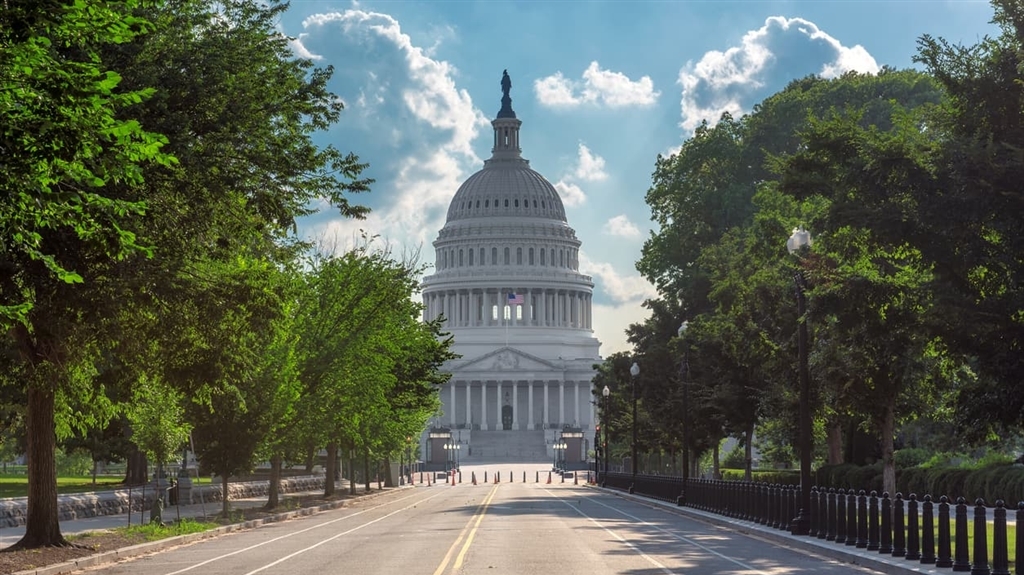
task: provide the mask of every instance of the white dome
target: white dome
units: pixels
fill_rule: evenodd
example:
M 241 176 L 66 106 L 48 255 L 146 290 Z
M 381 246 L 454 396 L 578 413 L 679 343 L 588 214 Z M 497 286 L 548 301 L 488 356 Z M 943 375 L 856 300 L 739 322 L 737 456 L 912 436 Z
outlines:
M 565 211 L 561 200 L 553 185 L 537 172 L 529 168 L 527 160 L 492 160 L 487 161 L 485 167 L 468 178 L 460 187 L 451 201 L 447 215 L 447 222 L 471 218 L 521 216 L 525 217 L 551 219 L 566 222 Z

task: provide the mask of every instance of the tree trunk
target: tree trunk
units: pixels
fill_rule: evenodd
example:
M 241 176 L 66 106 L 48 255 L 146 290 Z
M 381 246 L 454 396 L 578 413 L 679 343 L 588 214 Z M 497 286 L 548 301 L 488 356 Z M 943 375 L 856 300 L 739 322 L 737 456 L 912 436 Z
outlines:
M 229 486 L 228 476 L 226 474 L 221 477 L 222 491 L 222 510 L 221 514 L 223 518 L 230 518 L 230 507 L 228 486 Z
M 754 424 L 751 422 L 745 433 L 745 456 L 744 480 L 748 482 L 752 480 L 752 452 L 753 448 L 752 446 L 754 431 Z
M 310 447 L 307 451 L 305 455 L 305 472 L 307 475 L 312 474 L 315 464 L 315 460 L 316 452 L 315 448 Z
M 50 546 L 70 546 L 69 542 L 62 535 L 59 524 L 56 473 L 54 452 L 56 448 L 55 423 L 55 393 L 47 384 L 39 385 L 29 384 L 27 392 L 27 410 L 26 414 L 27 436 L 27 473 L 28 477 L 27 506 L 25 535 L 9 549 L 23 549 Z
M 881 436 L 881 446 L 883 465 L 883 490 L 887 492 L 891 495 L 896 493 L 896 481 L 894 455 L 895 413 L 895 398 L 892 398 L 886 406 L 880 428 Z
M 324 497 L 331 497 L 335 495 L 336 491 L 335 475 L 336 467 L 336 460 L 338 456 L 338 446 L 337 442 L 329 442 L 326 447 L 325 478 L 325 486 Z
M 124 483 L 128 485 L 140 485 L 146 483 L 148 478 L 148 462 L 143 452 L 138 449 L 138 447 L 133 444 L 131 453 L 126 457 L 126 474 Z
M 841 421 L 830 421 L 827 427 L 827 435 L 828 463 L 831 465 L 843 464 L 843 427 Z
M 270 459 L 271 467 L 268 488 L 268 500 L 264 509 L 272 510 L 278 507 L 279 503 L 282 458 L 280 454 L 274 454 Z
M 392 468 L 391 464 L 390 457 L 385 457 L 384 462 L 384 483 L 385 487 L 395 487 L 395 480 L 392 473 Z
M 364 469 L 365 491 L 368 494 L 371 490 L 370 461 L 369 453 L 368 450 L 364 450 Z
M 712 456 L 713 468 L 713 472 L 712 477 L 715 479 L 721 479 L 720 465 L 719 460 L 719 444 L 717 442 L 713 448 Z
M 354 449 L 350 447 L 349 450 L 350 457 L 349 472 L 349 491 L 352 496 L 356 495 L 356 461 Z

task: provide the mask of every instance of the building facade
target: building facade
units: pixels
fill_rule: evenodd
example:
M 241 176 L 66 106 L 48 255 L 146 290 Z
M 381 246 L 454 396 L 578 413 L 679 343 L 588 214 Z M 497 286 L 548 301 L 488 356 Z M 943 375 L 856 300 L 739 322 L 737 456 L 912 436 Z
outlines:
M 453 349 L 463 357 L 444 366 L 454 377 L 441 391 L 442 409 L 433 425 L 452 429 L 453 440 L 461 444 L 461 458 L 529 460 L 552 456 L 551 446 L 565 427 L 581 427 L 586 433 L 585 449 L 592 449 L 596 414 L 591 380 L 601 356 L 592 327 L 592 278 L 579 272 L 578 256 L 581 243 L 567 221 L 564 208 L 556 189 L 521 156 L 520 129 L 522 124 L 511 107 L 511 83 L 506 72 L 502 81 L 502 107 L 493 122 L 494 138 L 491 158 L 459 187 L 449 206 L 446 223 L 435 240 L 435 273 L 424 278 L 421 286 L 426 319 L 445 318 L 445 327 L 454 337 Z

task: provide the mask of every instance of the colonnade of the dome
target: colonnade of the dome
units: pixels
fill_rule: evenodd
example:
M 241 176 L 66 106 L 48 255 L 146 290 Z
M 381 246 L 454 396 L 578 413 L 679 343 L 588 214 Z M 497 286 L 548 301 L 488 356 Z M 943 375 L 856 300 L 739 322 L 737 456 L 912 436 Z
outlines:
M 592 330 L 592 292 L 583 290 L 536 287 L 535 288 L 475 288 L 435 289 L 423 295 L 426 308 L 425 317 L 431 321 L 443 313 L 447 320 L 447 327 L 532 326 Z M 515 294 L 523 297 L 523 304 L 509 304 L 508 294 Z
M 578 269 L 578 248 L 535 247 L 525 243 L 519 244 L 490 244 L 486 243 L 478 247 L 461 247 L 439 248 L 436 252 L 436 266 L 439 271 L 458 268 L 498 266 L 528 266 L 570 269 L 574 271 Z

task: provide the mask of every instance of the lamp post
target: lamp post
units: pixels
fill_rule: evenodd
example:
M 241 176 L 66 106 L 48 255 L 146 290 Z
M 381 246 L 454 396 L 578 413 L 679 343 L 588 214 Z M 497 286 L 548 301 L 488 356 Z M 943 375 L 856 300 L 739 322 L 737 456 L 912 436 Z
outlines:
M 791 531 L 792 535 L 808 535 L 810 531 L 811 445 L 812 427 L 809 400 L 810 390 L 808 360 L 808 336 L 806 318 L 805 278 L 801 270 L 794 274 L 796 290 L 798 319 L 798 370 L 800 390 L 799 407 L 800 492 L 800 507 L 798 516 L 792 520 Z M 797 255 L 812 244 L 809 232 L 800 227 L 794 230 L 786 245 L 790 254 Z
M 634 493 L 637 473 L 637 433 L 638 429 L 637 422 L 637 404 L 638 396 L 637 381 L 640 370 L 639 364 L 634 361 L 630 368 L 632 384 L 632 434 L 631 457 L 631 471 L 632 475 L 629 490 L 630 494 Z
M 603 422 L 604 440 L 602 449 L 604 457 L 604 473 L 602 487 L 606 486 L 607 482 L 607 478 L 609 471 L 609 461 L 608 428 L 610 420 L 609 410 L 610 392 L 609 386 L 605 385 L 602 391 L 602 395 L 604 399 L 604 413 L 605 421 Z
M 680 372 L 683 396 L 682 398 L 683 426 L 682 458 L 683 468 L 682 472 L 683 484 L 683 490 L 680 496 L 679 505 L 685 505 L 685 496 L 689 474 L 689 451 L 688 446 L 691 439 L 690 434 L 688 397 L 689 379 L 688 348 L 684 342 L 684 350 L 683 359 L 680 366 Z M 683 337 L 688 327 L 688 321 L 684 320 L 678 329 L 677 334 L 679 338 Z

